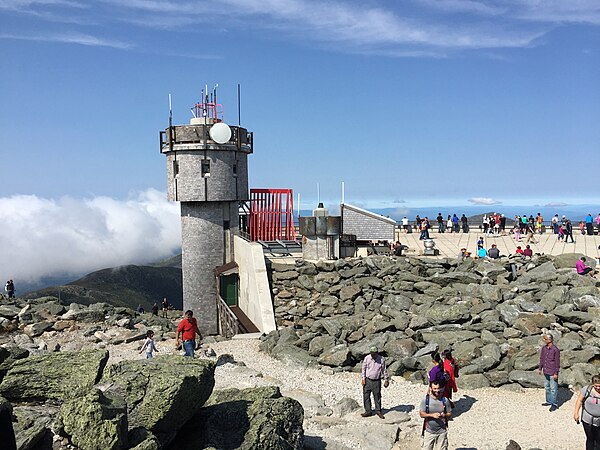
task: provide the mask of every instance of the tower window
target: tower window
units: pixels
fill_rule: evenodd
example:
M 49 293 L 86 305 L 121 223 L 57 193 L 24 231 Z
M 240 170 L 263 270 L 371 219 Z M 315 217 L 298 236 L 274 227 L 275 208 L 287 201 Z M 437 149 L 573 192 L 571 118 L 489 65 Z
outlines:
M 210 177 L 210 160 L 208 159 L 206 159 L 201 161 L 201 173 L 202 177 Z
M 177 177 L 179 173 L 179 162 L 175 160 L 173 162 L 173 177 Z
M 232 167 L 233 175 L 235 177 L 237 177 L 238 173 L 237 169 L 237 165 L 235 162 Z

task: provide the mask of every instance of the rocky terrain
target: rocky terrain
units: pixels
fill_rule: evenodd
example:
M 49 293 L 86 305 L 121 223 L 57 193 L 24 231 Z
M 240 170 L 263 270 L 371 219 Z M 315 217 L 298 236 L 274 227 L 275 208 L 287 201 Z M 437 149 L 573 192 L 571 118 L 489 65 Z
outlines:
M 579 254 L 565 254 L 557 257 L 544 256 L 503 258 L 498 260 L 458 259 L 434 260 L 377 256 L 360 259 L 313 263 L 298 260 L 294 264 L 272 263 L 272 280 L 277 324 L 281 328 L 265 337 L 261 348 L 276 358 L 305 365 L 320 364 L 338 370 L 359 371 L 362 358 L 375 345 L 386 356 L 390 373 L 421 383 L 431 367 L 431 351 L 451 348 L 460 365 L 460 385 L 464 388 L 479 388 L 516 383 L 524 387 L 542 387 L 542 382 L 537 372 L 542 331 L 550 331 L 562 353 L 561 383 L 568 385 L 585 385 L 600 368 L 600 290 L 596 278 L 577 275 L 574 266 Z
M 277 385 L 247 389 L 214 389 L 216 367 L 235 363 L 231 357 L 195 359 L 185 358 L 173 350 L 175 322 L 147 314 L 139 315 L 130 309 L 98 303 L 87 306 L 75 303 L 65 306 L 52 296 L 27 301 L 2 299 L 0 306 L 0 404 L 11 407 L 18 450 L 51 449 L 111 450 L 132 449 L 137 450 L 227 448 L 299 449 L 303 447 L 303 408 L 296 400 L 282 396 Z M 161 352 L 151 360 L 142 359 L 137 350 L 148 329 L 152 329 Z

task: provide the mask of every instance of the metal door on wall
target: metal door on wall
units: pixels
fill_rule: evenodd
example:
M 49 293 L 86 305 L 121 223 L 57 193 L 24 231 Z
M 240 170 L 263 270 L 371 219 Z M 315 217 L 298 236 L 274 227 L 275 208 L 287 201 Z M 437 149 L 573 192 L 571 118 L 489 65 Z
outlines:
M 238 274 L 231 274 L 229 275 L 222 275 L 219 277 L 220 281 L 220 287 L 219 291 L 221 296 L 228 306 L 238 306 Z

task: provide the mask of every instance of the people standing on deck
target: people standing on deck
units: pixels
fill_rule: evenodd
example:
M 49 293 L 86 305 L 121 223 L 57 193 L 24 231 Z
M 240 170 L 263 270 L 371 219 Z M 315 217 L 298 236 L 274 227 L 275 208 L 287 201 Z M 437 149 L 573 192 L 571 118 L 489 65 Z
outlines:
M 444 233 L 445 229 L 444 223 L 444 219 L 441 213 L 442 212 L 439 212 L 437 217 L 438 229 L 438 233 Z
M 565 229 L 564 236 L 565 244 L 566 242 L 567 244 L 569 236 L 571 239 L 571 243 L 575 243 L 573 236 L 573 232 L 571 220 L 567 219 L 565 223 Z
M 557 235 L 559 234 L 559 219 L 558 214 L 554 214 L 556 215 L 552 218 L 552 226 L 554 234 Z
M 535 224 L 536 226 L 536 232 L 541 235 L 542 234 L 542 230 L 543 218 L 541 214 L 538 211 Z
M 469 232 L 468 221 L 467 216 L 466 218 L 465 214 L 462 214 L 461 218 L 462 228 L 463 233 L 467 233 Z
M 594 219 L 590 213 L 586 218 L 585 223 L 586 229 L 586 233 L 588 236 L 592 236 L 594 235 L 593 226 Z

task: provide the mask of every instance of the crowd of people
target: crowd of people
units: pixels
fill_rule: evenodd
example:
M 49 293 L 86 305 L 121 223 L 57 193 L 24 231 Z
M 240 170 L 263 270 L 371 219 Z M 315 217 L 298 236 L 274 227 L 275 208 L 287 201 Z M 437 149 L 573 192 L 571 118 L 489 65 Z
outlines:
M 447 349 L 442 352 L 435 351 L 431 353 L 432 365 L 428 373 L 428 386 L 419 406 L 419 416 L 424 420 L 422 429 L 423 447 L 428 450 L 447 450 L 449 421 L 456 406 L 452 399 L 453 393 L 457 392 L 457 380 L 459 376 L 459 363 L 452 355 L 451 349 Z M 366 418 L 375 415 L 381 419 L 385 418 L 382 407 L 381 396 L 381 386 L 388 387 L 390 380 L 387 370 L 384 356 L 378 352 L 378 347 L 371 347 L 370 352 L 364 359 L 362 363 L 361 379 L 364 411 L 361 415 Z M 600 375 L 593 375 L 590 385 L 581 388 L 572 415 L 577 424 L 582 423 L 586 437 L 586 449 L 600 449 Z M 554 337 L 549 331 L 542 335 L 543 341 L 539 355 L 538 373 L 544 379 L 545 401 L 541 405 L 549 408 L 549 412 L 554 412 L 559 408 L 558 393 L 560 366 L 560 351 L 554 342 Z M 374 401 L 374 409 L 371 401 L 371 396 Z
M 511 226 L 515 236 L 542 234 L 547 230 L 542 214 L 538 212 L 536 216 L 532 214 L 515 215 L 512 223 L 507 223 L 507 219 L 504 214 L 493 212 L 482 216 L 481 223 L 477 224 L 479 229 L 488 237 L 492 235 L 508 235 L 507 226 Z M 440 211 L 435 219 L 438 233 L 457 233 L 461 232 L 468 233 L 470 229 L 469 219 L 463 214 L 459 218 L 457 214 L 449 215 L 445 218 Z M 553 233 L 559 236 L 559 239 L 563 239 L 570 234 L 571 240 L 573 240 L 572 234 L 573 222 L 564 215 L 560 219 L 558 214 L 555 214 L 550 221 L 546 223 Z M 585 219 L 579 222 L 580 233 L 591 235 L 600 233 L 600 212 L 595 218 L 589 213 Z M 421 218 L 420 215 L 416 215 L 414 223 L 416 228 L 421 234 L 420 239 L 428 239 L 430 231 L 434 226 L 428 217 Z M 401 220 L 402 229 L 406 232 L 412 231 L 410 221 L 406 215 Z

